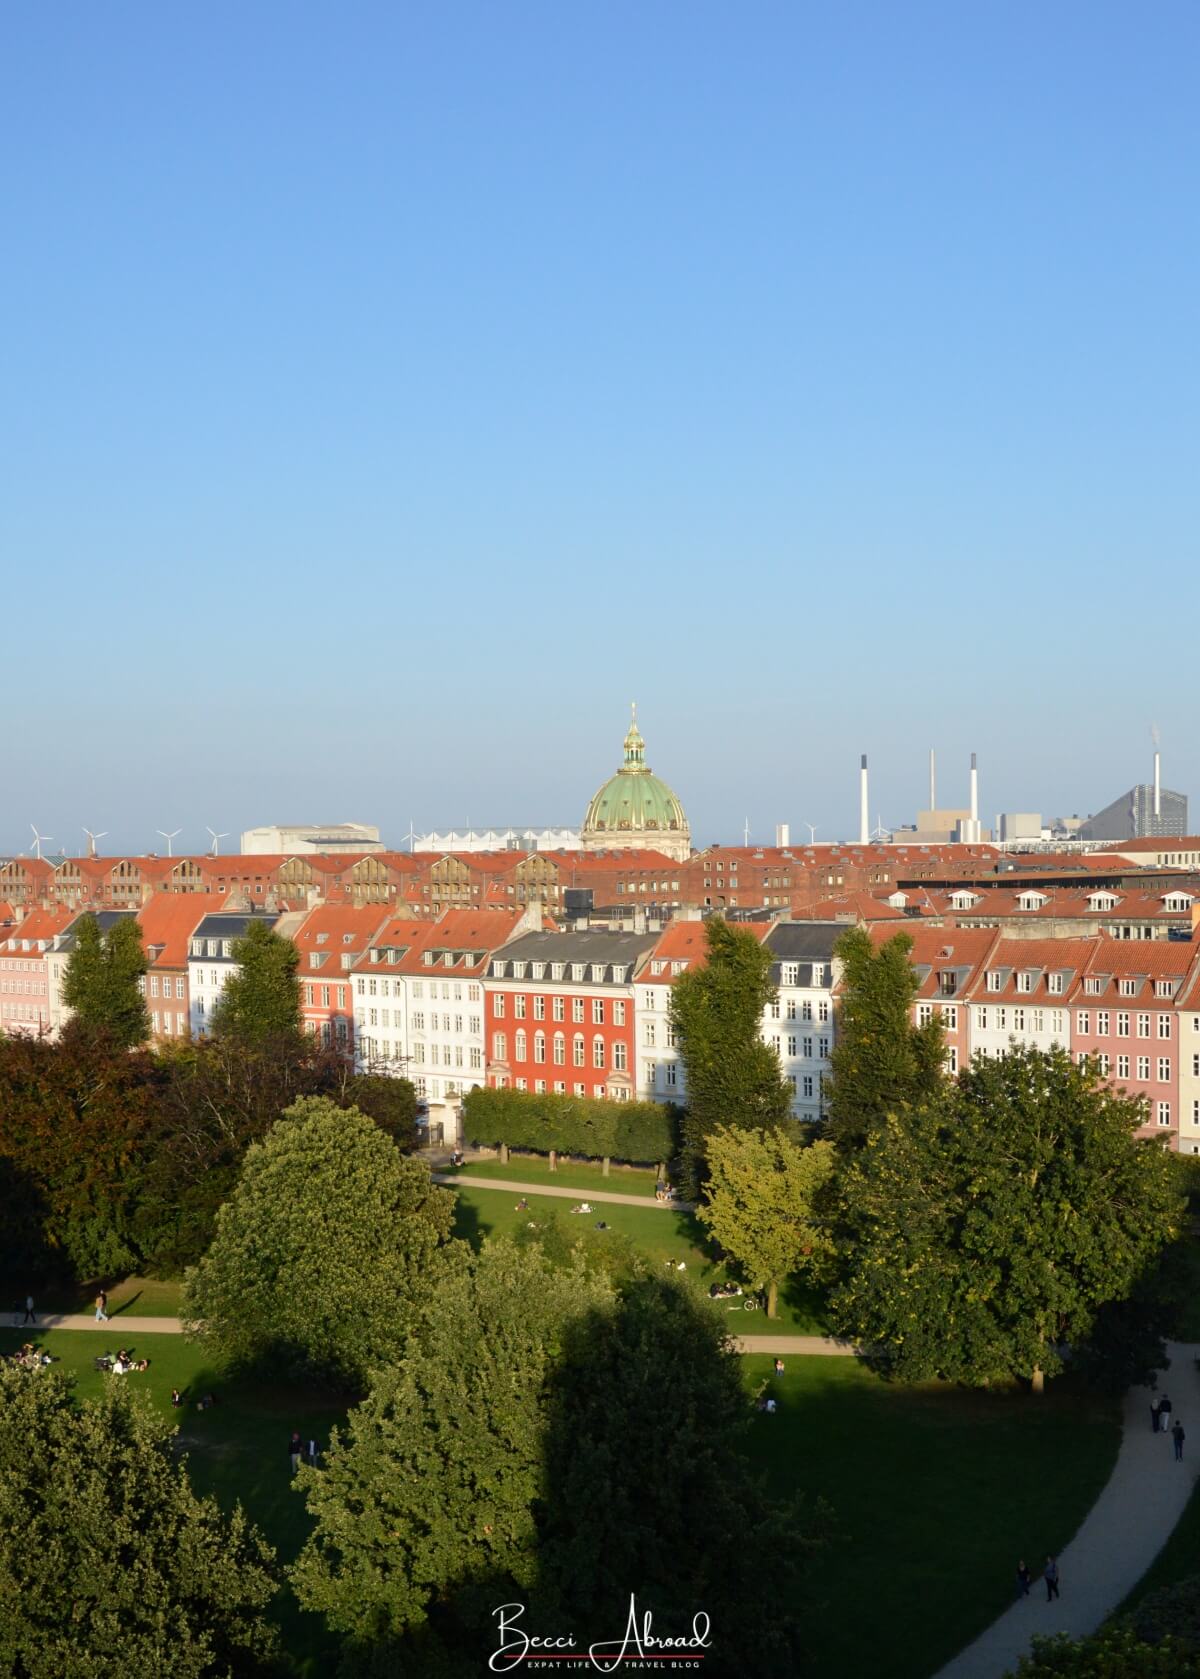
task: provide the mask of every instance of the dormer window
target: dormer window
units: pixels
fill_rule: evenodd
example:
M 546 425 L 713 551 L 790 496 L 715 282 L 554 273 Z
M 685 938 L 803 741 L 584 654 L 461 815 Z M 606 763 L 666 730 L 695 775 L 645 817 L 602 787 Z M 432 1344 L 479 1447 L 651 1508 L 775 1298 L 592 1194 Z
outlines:
M 998 992 L 1001 990 L 1003 977 L 1000 972 L 992 971 L 986 975 L 986 989 L 990 992 Z
M 371 948 L 369 955 L 369 959 L 372 964 L 378 964 L 382 959 L 382 952 L 377 948 Z M 389 958 L 394 954 L 389 952 Z
M 433 966 L 435 958 L 434 952 L 430 950 L 426 950 L 423 954 L 423 963 L 427 966 Z
M 343 933 L 343 945 L 352 945 L 354 937 L 353 933 Z
M 1097 976 L 1087 976 L 1084 981 L 1084 990 L 1087 995 L 1098 995 L 1102 994 L 1103 984 L 1103 980 Z
M 574 963 L 572 966 L 572 982 L 579 983 L 584 980 L 586 971 L 584 963 Z
M 317 945 L 322 945 L 326 943 L 329 937 L 328 932 L 317 932 L 315 940 Z
M 552 963 L 551 970 L 552 980 L 561 981 L 564 975 L 564 964 L 560 962 Z
M 1094 910 L 1106 912 L 1110 911 L 1116 906 L 1118 899 L 1116 895 L 1106 892 L 1095 892 L 1090 894 L 1087 901 L 1090 908 Z
M 1020 993 L 1030 994 L 1033 989 L 1033 974 L 1027 971 L 1019 972 L 1016 976 L 1016 990 Z
M 781 968 L 781 985 L 793 987 L 799 984 L 799 963 L 784 963 Z
M 1025 911 L 1037 911 L 1049 901 L 1046 895 L 1035 891 L 1027 891 L 1018 895 L 1017 903 L 1020 910 Z
M 532 965 L 532 977 L 535 981 L 539 981 L 543 979 L 545 974 L 545 962 L 534 962 Z
M 1165 896 L 1163 900 L 1166 911 L 1174 913 L 1183 913 L 1187 911 L 1194 900 L 1190 895 L 1179 893 L 1172 893 Z
M 1119 993 L 1123 996 L 1133 997 L 1137 995 L 1138 985 L 1136 979 L 1130 978 L 1122 978 L 1119 982 Z
M 233 941 L 227 939 L 222 941 L 222 955 L 226 958 L 231 958 L 233 953 Z
M 667 964 L 663 959 L 654 959 L 651 964 L 651 971 L 653 975 L 660 975 L 665 971 Z
M 678 975 L 685 971 L 687 964 L 685 960 L 673 960 L 671 964 L 671 969 L 672 975 Z
M 1171 998 L 1174 994 L 1174 982 L 1168 979 L 1160 979 L 1155 982 L 1155 996 L 1161 998 Z
M 492 978 L 504 978 L 506 964 L 503 960 L 493 960 L 491 967 Z
M 952 970 L 940 971 L 938 976 L 939 994 L 944 997 L 951 997 L 955 995 L 957 990 L 957 974 Z
M 1064 990 L 1064 976 L 1060 973 L 1052 973 L 1048 976 L 1047 983 L 1048 993 L 1055 995 L 1061 995 Z
M 593 983 L 603 983 L 605 972 L 605 968 L 604 964 L 591 964 L 591 977 Z
M 204 941 L 199 939 L 193 939 L 190 944 L 191 955 L 195 957 L 202 957 L 204 953 Z

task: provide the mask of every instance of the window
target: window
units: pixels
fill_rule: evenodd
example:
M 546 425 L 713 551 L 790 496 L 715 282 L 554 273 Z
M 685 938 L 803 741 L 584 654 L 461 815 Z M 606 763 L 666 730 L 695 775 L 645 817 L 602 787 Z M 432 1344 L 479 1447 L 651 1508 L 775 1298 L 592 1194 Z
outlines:
M 1020 993 L 1030 993 L 1033 988 L 1033 977 L 1031 973 L 1027 972 L 1019 972 L 1016 977 L 1016 990 Z
M 1150 1058 L 1147 1056 L 1139 1056 L 1137 1059 L 1137 1079 L 1148 1081 L 1150 1077 Z
M 505 994 L 499 993 L 494 996 L 494 1014 L 496 1018 L 504 1018 L 506 1010 L 505 1001 Z M 414 994 L 416 994 L 416 989 L 414 986 Z
M 546 1016 L 545 1013 L 545 997 L 541 995 L 535 995 L 533 999 L 533 1018 L 536 1020 L 544 1020 Z
M 526 1018 L 526 1006 L 527 1002 L 525 994 L 517 994 L 514 999 L 514 1017 L 518 1019 L 522 1019 Z
M 794 1021 L 797 1017 L 797 1007 L 795 999 L 788 999 L 785 1006 L 785 1010 L 786 1018 L 790 1021 Z
M 1097 1011 L 1096 1020 L 1096 1034 L 1102 1036 L 1107 1036 L 1109 1033 L 1109 1026 L 1110 1018 L 1109 1011 Z
M 506 1060 L 507 1054 L 506 1033 L 496 1031 L 493 1035 L 493 1058 L 499 1061 Z
M 989 971 L 986 978 L 986 987 L 988 991 L 996 992 L 1000 991 L 1002 984 L 1002 975 L 998 972 L 993 972 Z
M 795 987 L 799 982 L 799 963 L 784 963 L 781 968 L 781 984 L 787 987 Z
M 582 1068 L 585 1064 L 585 1041 L 583 1033 L 576 1033 L 573 1039 L 573 1066 Z
M 806 1099 L 811 1099 L 814 1094 L 814 1078 L 810 1075 L 804 1075 L 801 1080 L 802 1094 Z
M 523 1077 L 518 1077 L 516 1080 L 516 1088 L 520 1091 L 526 1091 L 528 1088 L 527 1079 Z
M 1077 1012 L 1076 1026 L 1077 1030 L 1080 1034 L 1086 1034 L 1090 1032 L 1090 1011 L 1082 1010 Z
M 830 1049 L 830 1040 L 826 1037 L 821 1037 L 818 1041 L 818 1048 L 819 1056 L 823 1059 L 828 1058 Z
M 555 1065 L 565 1065 L 565 1036 L 560 1032 L 554 1034 L 553 1043 L 553 1060 Z
M 987 1006 L 978 1006 L 976 1017 L 977 1028 L 982 1031 L 988 1030 L 988 1011 Z
M 1157 1072 L 1158 1082 L 1171 1082 L 1171 1063 L 1169 1057 L 1159 1057 L 1157 1061 Z
M 555 1022 L 562 1022 L 565 1018 L 565 1004 L 564 999 L 560 996 L 555 996 L 552 1000 L 552 1017 Z
M 941 1012 L 942 1023 L 946 1030 L 956 1031 L 958 1026 L 957 1013 L 957 1005 L 944 1006 Z
M 669 1062 L 664 1064 L 664 1068 L 665 1084 L 667 1088 L 675 1088 L 677 1085 L 677 1078 L 678 1070 L 676 1062 Z
M 576 1023 L 582 1023 L 585 1018 L 585 1002 L 583 998 L 579 997 L 572 998 L 572 1021 Z
M 626 1023 L 626 1002 L 622 999 L 616 999 L 613 1003 L 613 1023 L 617 1026 L 624 1026 Z
M 1164 1127 L 1169 1127 L 1171 1123 L 1171 1105 L 1169 1101 L 1159 1101 L 1157 1104 L 1157 1121 L 1159 1126 Z
M 1140 1038 L 1148 1038 L 1150 1035 L 1150 1017 L 1148 1013 L 1139 1013 L 1137 1016 L 1137 1036 Z
M 593 1064 L 595 1068 L 603 1069 L 606 1065 L 605 1040 L 600 1034 L 596 1034 L 593 1039 Z
M 604 1024 L 604 1000 L 601 998 L 592 998 L 592 1024 Z
M 1033 1032 L 1038 1033 L 1044 1031 L 1044 1010 L 1039 1008 L 1030 1010 L 1030 1027 Z
M 947 1069 L 951 1075 L 957 1074 L 958 1068 L 958 1052 L 956 1046 L 949 1046 L 946 1052 L 946 1061 Z
M 1108 1077 L 1110 1069 L 1110 1060 L 1107 1054 L 1099 1053 L 1096 1057 L 1097 1066 L 1102 1076 Z
M 830 1017 L 830 1005 L 828 999 L 822 999 L 818 1005 L 818 1020 L 823 1023 L 828 1021 Z
M 921 1003 L 917 1005 L 916 1012 L 917 1025 L 920 1027 L 930 1024 L 933 1013 L 932 1005 L 928 1003 Z
M 1060 973 L 1053 973 L 1048 976 L 1047 984 L 1049 993 L 1057 995 L 1062 995 L 1064 988 L 1064 976 Z
M 1172 1035 L 1172 1015 L 1164 1013 L 1160 1013 L 1157 1018 L 1157 1034 L 1159 1039 L 1170 1039 Z
M 477 1047 L 472 1047 L 469 1052 L 469 1063 L 472 1070 L 479 1070 L 482 1066 L 482 1051 Z
M 997 1007 L 996 1012 L 996 1029 L 1002 1032 L 1007 1030 L 1007 1016 L 1008 1010 L 1004 1007 Z
M 613 1049 L 612 1063 L 613 1071 L 627 1071 L 627 1047 L 624 1041 L 618 1040 L 613 1043 Z
M 1117 1014 L 1117 1025 L 1116 1030 L 1118 1036 L 1128 1037 L 1130 1034 L 1130 1014 L 1120 1010 Z
M 1173 994 L 1173 982 L 1168 979 L 1161 979 L 1155 982 L 1155 996 L 1162 998 L 1170 998 Z
M 1118 988 L 1120 995 L 1130 997 L 1137 995 L 1137 981 L 1132 978 L 1122 978 L 1119 982 Z
M 1026 1012 L 1023 1007 L 1013 1008 L 1013 1029 L 1016 1033 L 1025 1031 L 1026 1017 Z
M 546 1059 L 546 1041 L 544 1032 L 539 1031 L 534 1034 L 534 1063 L 544 1064 Z
M 527 1036 L 525 1030 L 521 1029 L 515 1033 L 514 1046 L 514 1061 L 523 1062 L 527 1059 Z
M 1130 1074 L 1130 1057 L 1126 1054 L 1122 1054 L 1117 1056 L 1117 1074 L 1118 1078 L 1128 1078 Z

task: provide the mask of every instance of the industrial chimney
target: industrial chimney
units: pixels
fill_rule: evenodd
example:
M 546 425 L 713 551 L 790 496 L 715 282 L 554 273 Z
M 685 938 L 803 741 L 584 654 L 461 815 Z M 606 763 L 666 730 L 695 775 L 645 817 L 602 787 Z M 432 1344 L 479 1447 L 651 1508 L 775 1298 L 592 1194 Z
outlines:
M 790 845 L 790 825 L 786 823 L 776 824 L 775 837 L 776 848 L 787 849 Z
M 931 813 L 936 809 L 936 758 L 935 749 L 931 747 L 929 758 L 929 806 Z
M 864 753 L 861 757 L 860 778 L 860 821 L 859 844 L 864 847 L 869 844 L 869 807 L 868 784 L 868 757 Z
M 1154 816 L 1157 820 L 1161 815 L 1160 753 L 1156 748 L 1154 755 Z
M 970 817 L 973 825 L 978 825 L 978 782 L 977 759 L 976 753 L 972 752 L 971 757 L 970 786 Z

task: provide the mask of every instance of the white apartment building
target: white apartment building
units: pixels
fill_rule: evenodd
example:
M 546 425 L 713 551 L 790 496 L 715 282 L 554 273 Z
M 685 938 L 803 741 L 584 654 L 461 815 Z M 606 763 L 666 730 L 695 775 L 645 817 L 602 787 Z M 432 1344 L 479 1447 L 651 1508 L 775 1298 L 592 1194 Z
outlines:
M 307 911 L 294 911 L 279 917 L 223 912 L 206 915 L 195 929 L 188 943 L 188 982 L 190 1035 L 194 1037 L 208 1034 L 214 1008 L 231 976 L 239 970 L 233 948 L 253 921 L 263 921 L 280 936 L 291 937 L 306 917 Z

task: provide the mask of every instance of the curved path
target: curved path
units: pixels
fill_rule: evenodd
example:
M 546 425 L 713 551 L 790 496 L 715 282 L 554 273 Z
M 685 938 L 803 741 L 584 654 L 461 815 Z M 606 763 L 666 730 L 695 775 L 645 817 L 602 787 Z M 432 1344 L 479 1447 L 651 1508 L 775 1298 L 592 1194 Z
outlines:
M 97 1322 L 93 1313 L 79 1314 L 39 1313 L 35 1325 L 25 1325 L 0 1316 L 0 1328 L 26 1329 L 30 1331 L 54 1329 L 102 1331 L 117 1341 L 127 1332 L 144 1334 L 151 1333 L 181 1334 L 183 1330 L 180 1319 L 172 1317 L 138 1316 L 122 1313 L 119 1308 L 104 1322 Z
M 1132 1388 L 1125 1397 L 1122 1441 L 1112 1475 L 1073 1539 L 1059 1557 L 1062 1597 L 1048 1604 L 1039 1574 L 1045 1557 L 1026 1558 L 1035 1577 L 1030 1598 L 1019 1600 L 984 1633 L 942 1669 L 935 1679 L 999 1679 L 1015 1670 L 1019 1657 L 1028 1653 L 1033 1636 L 1063 1632 L 1079 1638 L 1095 1631 L 1144 1575 L 1166 1543 L 1187 1502 L 1200 1469 L 1200 1374 L 1195 1366 L 1200 1344 L 1169 1343 L 1170 1373 L 1160 1372 L 1157 1393 L 1171 1395 L 1174 1417 L 1183 1422 L 1188 1436 L 1184 1462 L 1175 1462 L 1171 1436 L 1153 1433 L 1150 1424 L 1150 1391 L 1144 1387 Z

